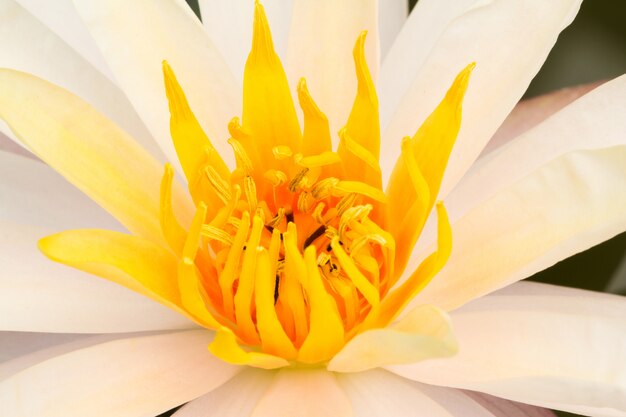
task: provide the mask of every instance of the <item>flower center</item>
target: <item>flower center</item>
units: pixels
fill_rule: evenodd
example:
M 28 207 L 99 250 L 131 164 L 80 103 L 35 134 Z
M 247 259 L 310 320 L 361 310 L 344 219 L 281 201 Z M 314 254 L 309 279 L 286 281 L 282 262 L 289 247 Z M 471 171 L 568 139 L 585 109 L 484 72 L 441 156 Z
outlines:
M 197 210 L 188 230 L 180 226 L 171 206 L 172 166 L 167 166 L 161 189 L 161 226 L 165 237 L 173 252 L 179 255 L 178 280 L 181 310 L 200 324 L 218 330 L 209 350 L 228 362 L 270 368 L 296 363 L 313 364 L 328 362 L 353 336 L 366 330 L 387 325 L 444 264 L 450 251 L 450 235 L 444 208 L 438 204 L 439 230 L 439 250 L 429 257 L 414 274 L 392 290 L 433 205 L 460 121 L 460 106 L 472 65 L 462 71 L 440 106 L 413 138 L 406 138 L 388 190 L 383 193 L 379 160 L 380 135 L 377 95 L 365 59 L 365 32 L 357 39 L 354 54 L 358 84 L 357 95 L 347 125 L 339 132 L 340 144 L 333 153 L 328 120 L 311 98 L 303 78 L 298 85 L 298 99 L 304 115 L 304 128 L 301 132 L 283 67 L 275 53 L 262 5 L 256 3 L 252 49 L 244 71 L 243 124 L 236 117 L 229 123 L 230 143 L 237 165 L 231 172 L 208 140 L 190 108 L 183 91 L 167 62 L 162 63 L 171 116 L 171 134 Z M 439 143 L 426 142 L 434 134 Z

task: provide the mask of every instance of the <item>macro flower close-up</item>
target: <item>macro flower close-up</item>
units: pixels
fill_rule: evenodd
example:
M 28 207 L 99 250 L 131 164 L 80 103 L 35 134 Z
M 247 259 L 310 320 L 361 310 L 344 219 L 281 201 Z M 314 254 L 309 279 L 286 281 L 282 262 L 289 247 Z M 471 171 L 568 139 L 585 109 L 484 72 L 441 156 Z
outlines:
M 603 83 L 532 126 L 511 128 L 503 122 L 519 102 L 562 32 L 575 18 L 583 0 L 420 0 L 411 12 L 403 0 L 199 0 L 199 17 L 184 0 L 0 0 L 0 130 L 8 139 L 0 148 L 0 416 L 15 417 L 97 416 L 256 417 L 528 417 L 552 416 L 552 410 L 601 417 L 626 417 L 626 297 L 522 280 L 626 231 L 626 75 Z

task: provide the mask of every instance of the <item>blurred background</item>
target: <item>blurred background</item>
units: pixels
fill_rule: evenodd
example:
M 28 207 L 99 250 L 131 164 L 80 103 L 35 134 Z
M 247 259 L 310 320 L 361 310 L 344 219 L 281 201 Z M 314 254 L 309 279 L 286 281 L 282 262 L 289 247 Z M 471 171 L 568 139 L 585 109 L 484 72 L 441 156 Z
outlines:
M 561 33 L 559 39 L 541 70 L 531 84 L 523 98 L 527 99 L 561 89 L 611 79 L 626 73 L 626 2 L 617 0 L 588 0 L 583 2 L 582 8 L 573 23 Z M 544 271 L 533 276 L 530 280 L 578 288 L 615 293 L 626 295 L 626 232 L 608 241 L 563 261 Z M 196 13 L 199 14 L 197 0 L 187 0 Z M 418 0 L 408 0 L 411 10 Z M 558 416 L 575 416 L 574 414 L 557 412 Z M 380 0 L 382 8 L 387 0 Z

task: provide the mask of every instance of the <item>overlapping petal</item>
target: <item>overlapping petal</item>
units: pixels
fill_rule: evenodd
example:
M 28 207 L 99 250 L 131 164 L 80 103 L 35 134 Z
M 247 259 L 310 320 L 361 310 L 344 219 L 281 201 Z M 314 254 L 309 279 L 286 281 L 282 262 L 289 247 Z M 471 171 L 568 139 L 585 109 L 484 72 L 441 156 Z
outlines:
M 38 240 L 52 232 L 47 229 L 4 222 L 0 222 L 0 321 L 0 330 L 26 331 L 60 333 L 111 333 L 190 328 L 195 326 L 191 321 L 146 298 L 117 285 L 55 263 L 44 257 L 37 248 Z
M 477 62 L 477 67 L 465 100 L 463 123 L 445 175 L 440 196 L 445 196 L 456 184 L 478 155 L 484 146 L 522 95 L 542 64 L 561 30 L 573 20 L 580 6 L 581 0 L 563 0 L 546 2 L 541 0 L 507 2 L 474 0 L 464 1 L 447 1 L 431 0 L 418 3 L 384 62 L 380 79 L 381 101 L 381 119 L 385 146 L 381 165 L 387 178 L 399 151 L 401 138 L 417 130 L 436 104 L 456 72 L 471 62 Z
M 475 390 L 510 399 L 540 406 L 555 407 L 567 411 L 597 416 L 626 416 L 626 320 L 626 303 L 622 297 L 532 283 L 518 283 L 506 289 L 479 299 L 452 313 L 452 318 L 461 348 L 457 356 L 447 359 L 437 359 L 417 364 L 389 367 L 392 371 L 411 379 L 434 384 Z
M 108 1 L 76 0 L 76 7 L 121 87 L 171 163 L 178 167 L 176 155 L 170 136 L 168 104 L 164 93 L 161 65 L 163 60 L 167 60 L 176 73 L 181 84 L 187 93 L 191 108 L 216 148 L 226 159 L 232 155 L 226 142 L 228 121 L 239 112 L 240 91 L 232 74 L 204 30 L 200 22 L 183 0 L 145 0 L 128 2 L 123 0 Z
M 208 332 L 200 330 L 115 340 L 78 350 L 39 363 L 14 375 L 0 383 L 0 410 L 2 414 L 18 417 L 40 415 L 51 417 L 74 415 L 94 415 L 94 409 L 98 414 L 134 417 L 138 415 L 156 415 L 219 387 L 239 372 L 239 368 L 225 363 L 211 356 L 206 347 L 211 338 Z

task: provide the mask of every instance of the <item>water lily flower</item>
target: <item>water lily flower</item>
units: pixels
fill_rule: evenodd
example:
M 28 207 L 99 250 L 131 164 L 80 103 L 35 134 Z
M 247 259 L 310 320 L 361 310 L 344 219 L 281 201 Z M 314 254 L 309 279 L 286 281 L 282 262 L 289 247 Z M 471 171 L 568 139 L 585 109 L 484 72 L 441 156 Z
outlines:
M 532 416 L 549 415 L 537 406 L 596 416 L 626 416 L 626 301 L 621 297 L 517 281 L 626 230 L 626 78 L 620 77 L 597 88 L 531 130 L 478 159 L 481 150 L 522 95 L 563 28 L 573 20 L 581 0 L 467 1 L 421 0 L 394 41 L 393 17 L 404 20 L 403 2 L 366 0 L 302 0 L 266 2 L 201 0 L 204 27 L 182 0 L 82 0 L 50 2 L 2 0 L 0 6 L 0 112 L 4 130 L 47 164 L 6 152 L 0 153 L 2 213 L 0 232 L 0 323 L 5 345 L 15 341 L 0 365 L 0 414 L 10 416 L 151 416 L 188 402 L 175 416 Z M 113 219 L 69 185 L 65 179 L 107 211 Z

